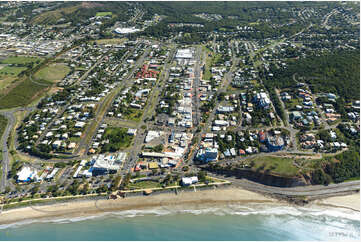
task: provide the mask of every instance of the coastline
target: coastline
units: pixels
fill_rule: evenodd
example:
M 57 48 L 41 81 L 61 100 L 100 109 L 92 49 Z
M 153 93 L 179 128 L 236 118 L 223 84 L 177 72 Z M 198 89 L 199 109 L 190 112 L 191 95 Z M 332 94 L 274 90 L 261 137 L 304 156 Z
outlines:
M 13 209 L 2 211 L 0 218 L 0 225 L 10 224 L 25 221 L 48 219 L 56 219 L 94 216 L 110 212 L 115 212 L 135 210 L 145 210 L 161 208 L 171 211 L 179 209 L 183 210 L 202 209 L 235 204 L 245 206 L 255 204 L 261 204 L 275 206 L 291 206 L 288 202 L 239 188 L 235 187 L 228 187 L 211 190 L 206 190 L 182 192 L 178 194 L 168 193 L 146 196 L 138 196 L 122 198 L 114 200 L 94 200 L 72 201 L 52 204 L 50 205 L 39 205 Z M 313 201 L 308 205 L 331 207 L 347 208 L 356 211 L 360 211 L 360 193 L 354 193 L 354 194 L 336 197 L 331 197 Z

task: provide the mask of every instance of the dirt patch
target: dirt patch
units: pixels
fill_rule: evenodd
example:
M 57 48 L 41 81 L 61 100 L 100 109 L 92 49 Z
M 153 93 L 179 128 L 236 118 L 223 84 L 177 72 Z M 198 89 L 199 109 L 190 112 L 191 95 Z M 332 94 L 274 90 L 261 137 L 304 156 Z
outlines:
M 53 94 L 58 92 L 62 90 L 63 90 L 63 88 L 57 87 L 53 87 L 49 90 L 48 94 Z

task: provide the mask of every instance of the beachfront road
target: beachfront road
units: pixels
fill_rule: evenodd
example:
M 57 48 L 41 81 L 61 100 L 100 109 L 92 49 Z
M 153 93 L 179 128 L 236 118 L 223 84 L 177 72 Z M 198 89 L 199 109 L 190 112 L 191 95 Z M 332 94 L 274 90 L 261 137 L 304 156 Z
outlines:
M 329 184 L 328 186 L 320 185 L 301 186 L 293 187 L 279 187 L 269 186 L 258 183 L 244 179 L 240 179 L 232 177 L 217 175 L 212 174 L 212 176 L 227 180 L 231 182 L 235 185 L 251 191 L 272 194 L 276 195 L 291 196 L 302 196 L 315 197 L 336 195 L 337 194 L 351 192 L 355 192 L 360 190 L 360 181 L 353 181 L 336 184 Z

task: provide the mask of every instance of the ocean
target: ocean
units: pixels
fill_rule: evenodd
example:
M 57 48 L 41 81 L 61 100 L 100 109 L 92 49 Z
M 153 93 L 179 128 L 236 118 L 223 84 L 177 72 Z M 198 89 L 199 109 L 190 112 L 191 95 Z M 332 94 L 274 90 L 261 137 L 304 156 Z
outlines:
M 179 208 L 167 208 L 163 207 L 150 210 L 134 210 L 118 212 L 109 212 L 95 216 L 72 218 L 54 218 L 50 220 L 28 221 L 7 225 L 0 225 L 0 241 L 21 240 L 145 240 L 271 240 L 360 240 L 360 213 L 348 209 L 317 207 L 301 207 L 280 205 L 248 204 L 246 205 L 225 205 L 217 207 L 189 209 Z

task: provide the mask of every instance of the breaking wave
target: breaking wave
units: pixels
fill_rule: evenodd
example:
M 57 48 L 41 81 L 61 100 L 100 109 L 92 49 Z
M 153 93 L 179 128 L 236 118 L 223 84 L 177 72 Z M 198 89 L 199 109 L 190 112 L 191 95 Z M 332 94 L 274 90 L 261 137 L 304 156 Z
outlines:
M 70 217 L 49 219 L 27 220 L 10 224 L 0 225 L 0 230 L 18 227 L 34 223 L 50 223 L 57 224 L 81 222 L 81 221 L 105 218 L 113 218 L 126 219 L 144 216 L 162 216 L 182 214 L 203 215 L 230 216 L 261 216 L 282 217 L 286 216 L 296 218 L 333 225 L 342 224 L 360 223 L 360 212 L 353 211 L 349 209 L 339 208 L 330 208 L 320 207 L 315 205 L 307 207 L 300 207 L 288 205 L 266 204 L 261 204 L 253 203 L 245 205 L 235 204 L 207 206 L 198 206 L 195 208 L 191 206 L 185 208 L 185 206 L 166 206 L 150 209 L 105 212 L 89 216 Z

